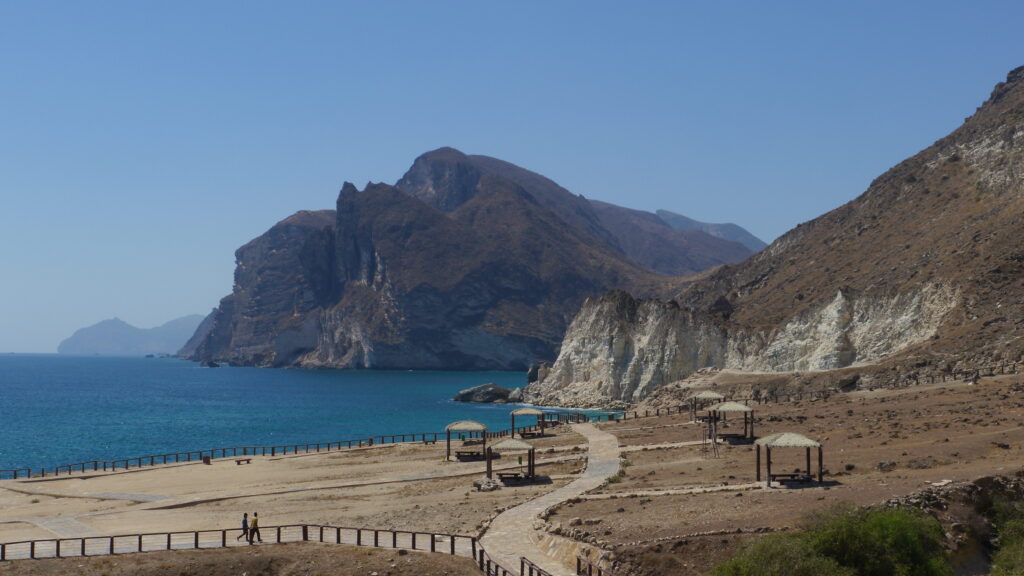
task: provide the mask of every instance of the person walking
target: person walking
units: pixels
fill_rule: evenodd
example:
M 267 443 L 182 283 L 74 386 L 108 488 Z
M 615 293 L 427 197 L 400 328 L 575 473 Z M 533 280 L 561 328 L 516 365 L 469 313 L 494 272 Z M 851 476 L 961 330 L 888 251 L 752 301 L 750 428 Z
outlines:
M 258 513 L 254 511 L 249 527 L 249 532 L 248 541 L 250 545 L 256 540 L 261 543 L 262 543 L 261 535 L 259 530 L 258 517 Z
M 245 539 L 247 542 L 249 539 L 249 532 L 248 513 L 244 513 L 242 520 L 241 534 L 236 538 L 236 542 L 238 540 Z

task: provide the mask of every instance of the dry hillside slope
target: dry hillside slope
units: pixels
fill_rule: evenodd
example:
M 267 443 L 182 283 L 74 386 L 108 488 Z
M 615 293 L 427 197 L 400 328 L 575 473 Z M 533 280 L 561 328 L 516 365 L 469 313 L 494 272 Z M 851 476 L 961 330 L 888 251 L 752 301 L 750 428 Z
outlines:
M 621 291 L 588 301 L 569 327 L 559 357 L 542 381 L 530 386 L 530 397 L 539 402 L 582 405 L 639 400 L 655 389 L 708 365 L 753 371 L 813 371 L 887 363 L 898 373 L 943 371 L 955 366 L 1019 358 L 1024 348 L 1024 122 L 1024 67 L 1013 70 L 972 117 L 954 132 L 883 174 L 857 199 L 785 234 L 763 251 L 740 264 L 725 266 L 682 288 L 673 301 L 639 300 Z

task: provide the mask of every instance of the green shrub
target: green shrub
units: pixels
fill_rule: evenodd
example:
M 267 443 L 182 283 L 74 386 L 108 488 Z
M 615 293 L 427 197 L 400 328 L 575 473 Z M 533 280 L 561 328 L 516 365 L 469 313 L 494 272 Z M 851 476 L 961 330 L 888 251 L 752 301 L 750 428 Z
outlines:
M 856 572 L 851 569 L 842 567 L 832 559 L 817 554 L 807 543 L 804 535 L 771 535 L 764 537 L 748 546 L 738 555 L 719 565 L 711 572 L 711 576 L 819 576 L 824 575 L 847 576 L 856 576 Z
M 859 576 L 944 576 L 952 573 L 943 544 L 943 531 L 937 520 L 917 510 L 895 508 L 872 510 L 843 507 L 813 519 L 806 537 L 808 542 L 818 554 L 834 559 L 841 566 L 852 568 Z
M 998 548 L 992 558 L 993 566 L 990 576 L 1024 576 L 1024 502 L 1012 502 L 1001 498 L 994 503 L 993 512 L 993 520 L 997 529 L 998 539 Z

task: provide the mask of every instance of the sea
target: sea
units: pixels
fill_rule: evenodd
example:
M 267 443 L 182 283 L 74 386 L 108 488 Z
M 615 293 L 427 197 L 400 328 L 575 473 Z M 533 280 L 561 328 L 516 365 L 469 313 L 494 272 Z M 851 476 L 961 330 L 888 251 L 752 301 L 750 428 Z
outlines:
M 52 467 L 65 464 L 226 447 L 332 442 L 386 434 L 441 432 L 449 422 L 468 419 L 480 421 L 492 429 L 508 428 L 511 405 L 475 404 L 452 401 L 457 391 L 491 381 L 512 389 L 526 384 L 525 372 L 473 372 L 275 369 L 240 367 L 209 368 L 175 358 L 128 358 L 11 354 L 0 356 L 0 469 Z

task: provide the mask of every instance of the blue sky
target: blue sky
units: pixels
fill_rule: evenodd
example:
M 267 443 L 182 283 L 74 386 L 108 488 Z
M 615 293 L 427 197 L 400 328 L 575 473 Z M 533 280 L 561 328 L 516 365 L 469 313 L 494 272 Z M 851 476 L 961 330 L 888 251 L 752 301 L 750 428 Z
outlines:
M 113 316 L 146 328 L 188 313 L 207 313 L 231 288 L 235 249 L 296 210 L 332 208 L 341 182 L 396 181 L 419 153 L 442 146 L 498 157 L 547 175 L 577 194 L 641 209 L 666 208 L 705 221 L 734 221 L 767 240 L 859 195 L 875 176 L 959 126 L 1011 68 L 1024 64 L 1023 4 L 1014 2 L 773 2 L 300 2 L 23 2 L 0 3 L 0 342 L 0 351 L 49 352 L 75 329 Z

